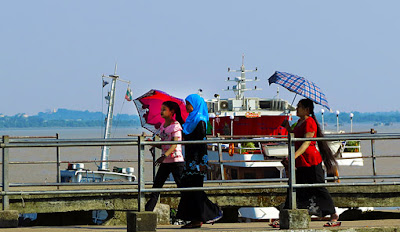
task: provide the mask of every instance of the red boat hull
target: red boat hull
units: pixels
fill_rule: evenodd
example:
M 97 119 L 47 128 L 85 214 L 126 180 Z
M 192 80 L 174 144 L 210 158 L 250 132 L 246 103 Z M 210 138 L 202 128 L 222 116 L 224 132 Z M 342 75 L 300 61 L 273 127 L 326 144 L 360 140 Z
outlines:
M 233 120 L 233 135 L 259 135 L 263 136 L 274 135 L 287 135 L 287 130 L 281 126 L 282 122 L 286 119 L 288 119 L 288 116 L 264 116 L 253 118 L 248 118 L 244 116 L 236 116 Z M 215 136 L 218 132 L 222 135 L 231 135 L 231 121 L 230 117 L 218 117 L 210 120 L 212 126 L 214 122 L 215 129 L 214 130 Z

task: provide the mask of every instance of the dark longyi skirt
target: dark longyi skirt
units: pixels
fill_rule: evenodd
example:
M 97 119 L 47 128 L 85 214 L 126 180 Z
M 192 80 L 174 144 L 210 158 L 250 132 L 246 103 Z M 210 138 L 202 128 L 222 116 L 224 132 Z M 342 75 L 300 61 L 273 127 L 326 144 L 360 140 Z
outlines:
M 297 207 L 300 209 L 308 209 L 310 214 L 320 216 L 320 217 L 333 214 L 335 213 L 335 209 L 333 201 L 328 191 L 325 187 L 319 187 L 315 188 L 299 188 L 296 190 L 297 196 Z M 310 167 L 298 167 L 296 171 L 296 183 L 302 184 L 325 183 L 324 171 L 321 163 L 317 165 Z M 284 208 L 288 208 L 288 200 L 287 198 Z
M 181 192 L 181 199 L 178 208 L 177 218 L 187 221 L 200 221 L 204 223 L 217 217 L 218 217 L 220 209 L 217 205 L 210 201 L 204 191 L 193 191 L 189 192 Z M 203 175 L 185 175 L 182 179 L 182 187 L 203 187 Z

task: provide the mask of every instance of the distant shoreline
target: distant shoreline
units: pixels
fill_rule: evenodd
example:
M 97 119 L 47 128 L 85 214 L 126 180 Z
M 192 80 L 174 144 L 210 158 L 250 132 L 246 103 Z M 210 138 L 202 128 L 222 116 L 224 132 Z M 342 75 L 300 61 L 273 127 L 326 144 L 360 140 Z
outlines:
M 13 116 L 6 116 L 0 113 L 0 129 L 23 128 L 70 128 L 99 127 L 103 126 L 106 115 L 100 112 L 79 111 L 64 109 L 60 109 L 50 112 L 41 112 L 36 115 L 32 116 L 24 114 L 17 114 Z M 390 123 L 400 123 L 400 111 L 393 111 L 391 112 L 381 112 L 367 113 L 353 112 L 352 123 L 377 123 L 381 124 Z M 113 116 L 113 125 L 117 125 L 120 127 L 133 127 L 140 126 L 140 120 L 138 115 L 118 114 Z M 325 112 L 323 115 L 324 119 L 324 123 L 333 124 L 337 124 L 337 116 L 335 112 Z M 345 112 L 341 112 L 338 116 L 340 123 L 345 124 L 351 122 L 350 113 Z M 322 112 L 316 112 L 316 116 L 319 122 L 322 123 Z M 293 114 L 293 119 L 296 120 L 296 118 Z

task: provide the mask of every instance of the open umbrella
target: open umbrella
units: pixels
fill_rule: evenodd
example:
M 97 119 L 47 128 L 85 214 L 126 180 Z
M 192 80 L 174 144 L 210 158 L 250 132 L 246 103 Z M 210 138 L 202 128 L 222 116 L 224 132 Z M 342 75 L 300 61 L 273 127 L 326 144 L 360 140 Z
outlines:
M 311 100 L 317 104 L 319 104 L 325 107 L 329 110 L 331 110 L 326 99 L 325 95 L 321 92 L 320 88 L 313 83 L 314 82 L 309 81 L 303 77 L 298 76 L 290 73 L 276 71 L 268 80 L 270 85 L 274 83 L 278 84 L 295 93 L 305 97 Z
M 166 101 L 171 101 L 176 102 L 180 106 L 182 118 L 185 120 L 189 114 L 186 111 L 185 104 L 183 100 L 179 98 L 174 97 L 162 91 L 152 89 L 143 95 L 135 99 L 134 102 L 137 108 L 141 122 L 142 127 L 146 128 L 148 130 L 153 133 L 158 134 L 159 129 L 162 124 L 164 120 L 161 116 L 160 112 L 162 103 Z

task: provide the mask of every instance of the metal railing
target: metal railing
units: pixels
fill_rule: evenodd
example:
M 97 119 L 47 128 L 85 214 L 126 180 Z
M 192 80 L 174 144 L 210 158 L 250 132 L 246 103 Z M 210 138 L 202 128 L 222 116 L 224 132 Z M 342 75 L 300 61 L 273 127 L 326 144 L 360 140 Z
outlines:
M 288 142 L 289 166 L 289 174 L 288 179 L 281 179 L 277 178 L 258 180 L 231 180 L 209 181 L 216 183 L 241 183 L 245 182 L 262 183 L 278 181 L 288 181 L 288 184 L 273 184 L 225 186 L 202 187 L 182 188 L 162 188 L 146 189 L 144 185 L 150 182 L 144 182 L 144 165 L 146 161 L 144 157 L 145 146 L 177 144 L 188 144 L 231 143 L 232 139 L 211 139 L 199 141 L 146 141 L 144 136 L 139 136 L 135 138 L 103 139 L 43 139 L 39 140 L 35 139 L 13 139 L 8 136 L 3 136 L 0 146 L 2 149 L 2 189 L 1 194 L 3 198 L 2 205 L 3 210 L 9 209 L 9 196 L 27 194 L 33 195 L 50 194 L 67 194 L 96 193 L 138 193 L 138 211 L 144 211 L 145 201 L 145 193 L 156 192 L 215 190 L 259 189 L 272 188 L 289 188 L 289 205 L 292 209 L 296 208 L 296 189 L 314 187 L 341 186 L 389 185 L 400 185 L 400 182 L 395 181 L 391 182 L 368 183 L 358 182 L 334 183 L 310 184 L 296 184 L 295 177 L 294 142 L 310 141 L 365 140 L 371 140 L 371 159 L 376 160 L 374 144 L 375 140 L 400 140 L 400 134 L 378 134 L 362 135 L 358 134 L 344 135 L 331 135 L 321 138 L 294 138 L 293 134 L 289 134 L 287 138 L 265 139 L 235 139 L 235 142 L 241 143 L 256 142 Z M 139 189 L 77 190 L 26 191 L 10 191 L 10 186 L 17 186 L 17 185 L 9 183 L 9 166 L 11 163 L 9 160 L 9 150 L 15 148 L 26 148 L 55 147 L 58 149 L 62 147 L 77 147 L 106 146 L 137 146 L 138 152 L 138 181 L 130 184 L 137 185 Z M 342 179 L 393 179 L 400 178 L 400 175 L 376 175 L 376 167 L 373 161 L 373 176 L 369 176 L 339 177 Z M 39 186 L 80 185 L 92 185 L 91 183 L 65 183 L 49 184 L 23 184 L 18 186 Z M 93 183 L 93 185 L 109 185 L 117 183 L 100 183 Z M 57 157 L 57 164 L 62 163 Z M 221 152 L 218 156 L 222 157 Z M 221 163 L 226 161 L 219 160 Z

